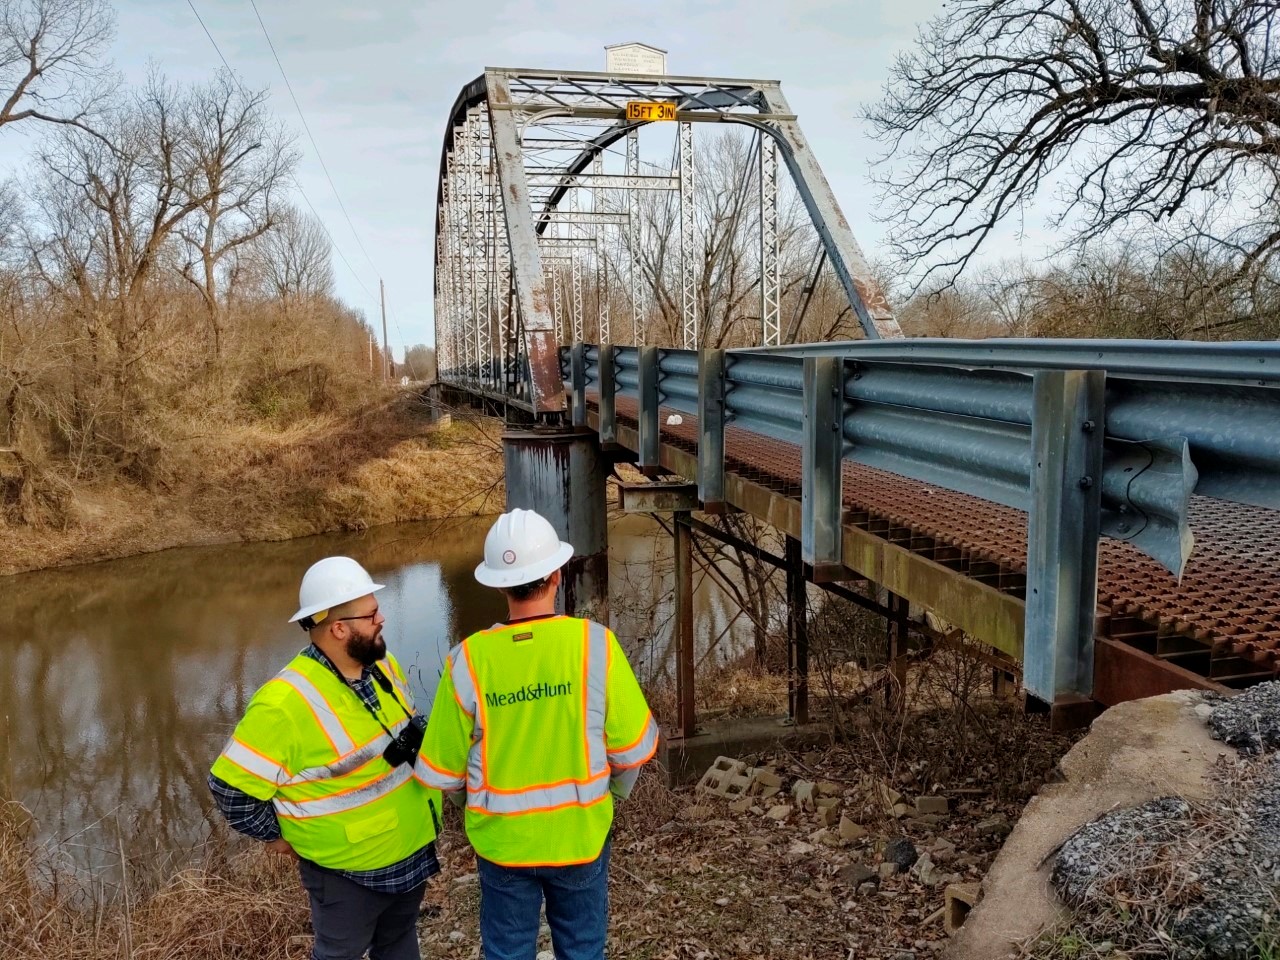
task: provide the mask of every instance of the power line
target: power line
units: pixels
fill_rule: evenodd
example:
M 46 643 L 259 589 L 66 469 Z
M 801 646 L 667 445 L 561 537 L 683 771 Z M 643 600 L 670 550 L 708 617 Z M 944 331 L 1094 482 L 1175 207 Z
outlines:
M 294 103 L 303 127 L 315 151 L 317 158 L 340 208 L 348 224 L 357 243 L 376 275 L 380 275 L 377 267 L 365 248 L 357 231 L 350 217 L 324 160 L 319 147 L 308 125 L 298 99 L 295 94 L 267 29 L 254 0 L 249 1 L 259 23 L 291 98 Z
M 234 72 L 219 47 L 194 4 L 193 0 L 188 0 L 188 4 L 204 32 L 226 68 L 229 74 L 234 78 Z
M 359 286 L 371 300 L 376 301 L 377 299 L 352 265 L 344 252 L 328 229 L 324 221 L 307 195 L 304 187 L 299 183 L 295 182 L 295 187 L 327 238 L 332 249 L 339 257 Z M 192 0 L 188 0 L 188 4 L 208 39 L 231 76 L 244 94 L 248 96 L 249 92 L 244 86 L 239 77 L 230 65 L 210 31 L 200 15 Z M 357 235 L 357 242 L 360 242 Z M 297 102 L 295 97 L 295 106 Z M 314 138 L 312 142 L 314 147 Z

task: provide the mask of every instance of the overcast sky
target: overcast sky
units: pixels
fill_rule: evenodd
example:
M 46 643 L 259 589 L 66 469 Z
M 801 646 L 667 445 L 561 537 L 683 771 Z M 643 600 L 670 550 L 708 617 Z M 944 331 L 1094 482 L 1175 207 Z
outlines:
M 601 70 L 605 45 L 636 40 L 667 49 L 670 73 L 779 80 L 865 251 L 874 257 L 880 230 L 870 217 L 874 200 L 866 165 L 875 150 L 855 116 L 859 103 L 876 97 L 894 53 L 912 45 L 918 25 L 940 8 L 941 0 L 799 0 L 676 3 L 666 0 L 637 3 L 529 0 L 436 3 L 428 0 L 258 0 L 258 5 L 310 127 L 369 259 L 348 227 L 298 118 L 248 0 L 192 0 L 231 66 L 250 87 L 270 86 L 274 111 L 298 129 L 304 154 L 298 179 L 355 272 L 334 256 L 339 295 L 376 320 L 378 274 L 385 280 L 391 313 L 390 339 L 399 357 L 402 345 L 433 340 L 431 286 L 434 210 L 439 149 L 447 112 L 461 87 L 488 66 Z M 204 80 L 221 64 L 186 0 L 117 0 L 118 28 L 112 56 L 129 82 L 141 82 L 150 58 L 174 80 Z

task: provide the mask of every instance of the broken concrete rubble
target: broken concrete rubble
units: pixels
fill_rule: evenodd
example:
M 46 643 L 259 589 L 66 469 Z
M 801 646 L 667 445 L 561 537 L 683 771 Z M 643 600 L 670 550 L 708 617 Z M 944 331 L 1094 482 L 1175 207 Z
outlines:
M 915 810 L 918 815 L 946 815 L 949 811 L 949 803 L 947 797 L 928 795 L 915 798 Z

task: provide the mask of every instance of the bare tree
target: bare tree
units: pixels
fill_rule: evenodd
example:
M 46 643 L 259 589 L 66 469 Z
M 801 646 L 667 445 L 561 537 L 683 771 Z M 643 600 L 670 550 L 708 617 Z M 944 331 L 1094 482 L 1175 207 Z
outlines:
M 1070 226 L 1067 243 L 1103 237 L 1126 223 L 1186 218 L 1205 208 L 1229 209 L 1228 224 L 1212 238 L 1235 253 L 1239 272 L 1262 269 L 1280 248 L 1275 212 L 1280 206 L 1280 44 L 1270 45 L 1277 11 L 1275 0 L 957 0 L 923 29 L 917 51 L 897 59 L 882 99 L 866 112 L 888 152 L 876 175 L 883 191 L 895 254 L 918 270 L 919 282 L 953 282 L 997 226 L 1026 212 L 1029 203 L 1057 190 L 1054 224 Z
M 760 214 L 758 137 L 735 129 L 704 133 L 696 154 L 695 197 L 696 233 L 688 259 L 694 266 L 700 344 L 709 347 L 734 347 L 760 342 Z M 641 193 L 637 202 L 642 227 L 633 265 L 639 278 L 637 285 L 652 300 L 642 305 L 650 343 L 682 344 L 682 278 L 677 196 L 671 191 Z M 812 237 L 807 214 L 789 178 L 780 183 L 778 224 L 781 301 L 784 318 L 807 279 L 817 241 Z M 611 277 L 626 277 L 628 254 L 622 235 L 609 237 L 605 247 Z M 625 197 L 607 197 L 608 209 L 626 211 Z M 629 313 L 629 304 L 618 303 L 613 315 Z
M 287 312 L 291 304 L 299 300 L 330 295 L 333 284 L 330 239 L 321 222 L 291 206 L 285 206 L 278 211 L 274 228 L 264 234 L 255 245 L 260 261 L 259 266 L 266 286 Z
M 105 0 L 0 0 L 0 94 L 4 99 L 0 109 L 0 126 L 30 118 L 65 124 L 81 124 L 103 100 L 100 57 L 112 37 L 115 17 Z
M 64 300 L 81 327 L 88 384 L 105 388 L 109 398 L 109 414 L 99 419 L 98 405 L 93 405 L 95 425 L 81 424 L 86 434 L 106 442 L 113 456 L 127 462 L 138 455 L 138 435 L 146 427 L 142 417 L 140 365 L 176 335 L 169 325 L 170 315 L 149 301 L 157 271 L 172 249 L 179 226 L 210 201 L 209 185 L 202 176 L 197 151 L 192 149 L 180 93 L 155 75 L 141 92 L 113 111 L 93 136 L 73 127 L 62 132 L 41 157 L 48 177 L 40 202 L 46 222 L 32 244 L 32 263 L 50 292 Z
M 280 199 L 298 159 L 291 137 L 271 121 L 266 111 L 267 91 L 247 92 L 233 76 L 224 72 L 210 84 L 193 89 L 186 97 L 183 112 L 194 180 L 191 191 L 205 198 L 177 230 L 186 251 L 181 273 L 200 293 L 208 317 L 210 356 L 215 360 L 222 356 L 224 334 L 219 283 L 225 262 L 243 246 L 263 236 L 279 222 L 283 209 Z

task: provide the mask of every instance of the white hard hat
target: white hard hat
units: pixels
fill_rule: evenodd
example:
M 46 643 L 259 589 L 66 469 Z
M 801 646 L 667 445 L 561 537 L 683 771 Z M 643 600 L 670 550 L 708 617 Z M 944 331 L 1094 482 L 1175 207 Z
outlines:
M 573 546 L 561 541 L 550 523 L 535 511 L 518 508 L 500 516 L 487 534 L 484 547 L 484 562 L 477 566 L 474 577 L 483 585 L 498 588 L 506 588 L 534 582 L 547 576 L 564 565 L 574 554 Z
M 381 584 L 374 583 L 365 569 L 356 561 L 348 557 L 336 556 L 323 559 L 312 565 L 303 576 L 299 591 L 299 609 L 289 622 L 295 622 L 350 601 L 373 593 L 384 588 Z

